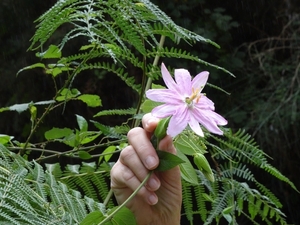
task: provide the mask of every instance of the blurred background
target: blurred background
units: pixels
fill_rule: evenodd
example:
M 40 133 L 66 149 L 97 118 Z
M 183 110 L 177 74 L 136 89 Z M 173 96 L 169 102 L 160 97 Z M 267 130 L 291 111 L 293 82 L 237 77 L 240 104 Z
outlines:
M 181 43 L 181 47 L 209 62 L 223 67 L 232 72 L 237 78 L 230 77 L 222 71 L 178 59 L 169 60 L 164 62 L 176 68 L 185 67 L 194 75 L 203 70 L 208 70 L 210 74 L 209 83 L 219 86 L 231 94 L 228 95 L 209 87 L 204 90 L 215 103 L 217 112 L 230 121 L 228 126 L 236 130 L 243 128 L 254 137 L 261 149 L 271 156 L 270 163 L 278 169 L 300 188 L 299 174 L 300 170 L 300 139 L 298 130 L 300 125 L 300 1 L 294 0 L 228 0 L 224 1 L 210 0 L 171 0 L 163 1 L 155 0 L 151 2 L 156 4 L 178 24 L 216 42 L 220 45 L 220 50 L 208 44 L 198 44 L 192 47 L 185 43 Z M 0 108 L 18 103 L 24 103 L 52 99 L 54 92 L 53 84 L 50 78 L 40 70 L 33 70 L 22 73 L 17 77 L 17 71 L 38 61 L 34 52 L 26 51 L 30 45 L 30 39 L 35 31 L 35 20 L 55 3 L 55 0 L 42 1 L 38 0 L 1 0 L 0 5 Z M 109 108 L 114 107 L 123 108 L 130 107 L 135 100 L 135 96 L 128 90 L 118 78 L 100 79 L 99 75 L 90 71 L 78 77 L 74 84 L 82 93 L 97 94 L 101 95 L 103 106 Z M 287 216 L 289 223 L 300 224 L 300 195 L 285 184 L 277 181 L 267 174 L 257 171 L 256 177 L 278 196 L 284 206 L 282 210 Z M 35 134 L 33 142 L 39 142 L 43 137 L 43 130 L 55 126 L 76 127 L 76 119 L 74 114 L 79 114 L 90 120 L 99 109 L 88 109 L 85 104 L 79 105 L 70 103 L 62 116 L 61 110 L 56 112 L 46 119 L 43 127 Z M 30 128 L 25 125 L 30 119 L 29 113 L 3 112 L 0 116 L 0 133 L 15 136 L 16 140 L 24 141 L 28 134 Z M 64 54 L 74 53 L 82 43 L 79 41 L 66 48 Z M 108 121 L 113 124 L 118 121 Z

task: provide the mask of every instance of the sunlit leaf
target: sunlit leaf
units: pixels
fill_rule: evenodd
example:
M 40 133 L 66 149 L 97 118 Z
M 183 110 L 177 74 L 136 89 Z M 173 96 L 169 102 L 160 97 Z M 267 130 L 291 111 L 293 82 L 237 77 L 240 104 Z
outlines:
M 46 51 L 42 53 L 37 53 L 36 56 L 44 59 L 54 59 L 61 58 L 62 54 L 60 50 L 57 46 L 53 45 L 50 45 L 47 51 Z
M 77 123 L 80 129 L 80 131 L 87 131 L 88 129 L 88 124 L 84 117 L 80 116 L 81 115 L 76 115 Z
M 73 130 L 72 130 L 68 128 L 52 128 L 51 130 L 47 131 L 46 131 L 44 135 L 47 140 L 52 140 L 66 137 L 73 133 Z
M 107 147 L 102 153 L 102 154 L 106 154 L 108 155 L 101 156 L 99 159 L 100 162 L 101 160 L 102 162 L 103 156 L 106 162 L 109 161 L 110 157 L 111 159 L 112 154 L 108 154 L 108 153 L 112 153 L 116 150 L 116 146 L 110 145 L 112 146 Z
M 31 103 L 25 103 L 21 104 L 16 104 L 12 106 L 9 107 L 9 110 L 12 111 L 18 111 L 16 112 L 20 113 L 28 109 L 29 107 L 29 105 L 33 104 Z
M 35 63 L 35 64 L 25 67 L 22 69 L 18 71 L 16 75 L 18 76 L 19 74 L 20 73 L 25 70 L 27 70 L 35 68 L 45 68 L 45 64 L 41 63 Z
M 90 107 L 97 107 L 102 105 L 102 103 L 100 97 L 98 95 L 84 94 L 79 96 L 76 98 L 84 102 Z
M 1 144 L 5 145 L 6 144 L 15 137 L 7 135 L 0 134 L 0 144 Z

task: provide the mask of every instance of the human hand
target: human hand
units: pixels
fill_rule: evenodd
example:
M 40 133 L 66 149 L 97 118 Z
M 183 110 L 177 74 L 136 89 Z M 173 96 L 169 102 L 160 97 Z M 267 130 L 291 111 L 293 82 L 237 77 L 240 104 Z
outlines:
M 159 160 L 155 150 L 150 141 L 150 139 L 156 127 L 159 120 L 147 113 L 142 120 L 143 128 L 138 127 L 131 129 L 128 133 L 128 138 L 130 145 L 123 149 L 118 160 L 111 170 L 111 187 L 119 204 L 122 204 L 138 187 L 150 171 L 155 169 L 159 165 Z M 180 215 L 182 196 L 180 170 L 178 165 L 170 170 L 161 172 L 155 171 L 151 176 L 144 187 L 142 187 L 135 197 L 126 205 L 134 214 L 138 225 L 176 225 L 180 224 Z M 171 136 L 167 136 L 160 141 L 158 148 L 176 155 L 176 150 L 173 145 Z

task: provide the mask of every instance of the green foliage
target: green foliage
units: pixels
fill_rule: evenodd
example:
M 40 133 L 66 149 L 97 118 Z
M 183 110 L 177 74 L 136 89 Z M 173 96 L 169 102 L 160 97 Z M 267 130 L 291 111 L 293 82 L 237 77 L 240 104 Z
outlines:
M 17 225 L 30 224 L 59 224 L 78 224 L 86 216 L 89 211 L 99 210 L 105 213 L 105 206 L 102 204 L 86 196 L 84 197 L 77 191 L 71 189 L 63 183 L 56 179 L 53 173 L 55 172 L 57 177 L 57 169 L 54 165 L 48 166 L 48 170 L 45 172 L 42 166 L 35 162 L 29 162 L 19 155 L 13 153 L 8 150 L 2 145 L 0 145 L 0 174 L 1 178 L 0 189 L 1 194 L 0 215 L 1 224 L 13 224 Z
M 18 142 L 9 135 L 0 135 L 0 217 L 1 221 L 13 224 L 79 224 L 83 225 L 98 224 L 135 224 L 133 214 L 123 205 L 115 206 L 108 185 L 109 173 L 115 159 L 112 155 L 118 153 L 129 144 L 126 135 L 132 127 L 140 125 L 141 116 L 158 105 L 144 99 L 145 90 L 149 89 L 153 80 L 158 80 L 161 76 L 158 64 L 160 58 L 181 59 L 224 72 L 232 75 L 228 70 L 199 58 L 197 54 L 179 47 L 181 40 L 193 46 L 200 42 L 219 47 L 212 41 L 177 25 L 155 5 L 149 1 L 115 0 L 102 1 L 84 0 L 59 0 L 55 5 L 37 19 L 37 29 L 31 41 L 30 50 L 40 51 L 35 55 L 42 61 L 23 68 L 18 72 L 40 68 L 52 79 L 55 92 L 51 100 L 18 104 L 0 109 L 0 112 L 6 111 L 29 112 L 31 128 L 25 143 Z M 177 156 L 157 151 L 161 161 L 159 170 L 165 170 L 179 164 L 182 176 L 184 216 L 193 224 L 195 215 L 200 216 L 205 225 L 224 220 L 231 224 L 237 224 L 240 216 L 245 217 L 255 225 L 257 217 L 269 225 L 274 221 L 281 224 L 286 224 L 284 215 L 281 211 L 282 204 L 269 188 L 255 178 L 253 168 L 259 169 L 285 183 L 297 191 L 295 185 L 278 170 L 268 163 L 268 157 L 257 145 L 251 136 L 242 130 L 235 133 L 230 129 L 224 129 L 224 137 L 215 136 L 205 132 L 205 138 L 199 137 L 187 129 L 173 140 L 178 152 Z M 82 93 L 73 87 L 75 78 L 87 70 L 100 71 L 103 76 L 111 78 L 113 73 L 140 98 L 127 109 L 105 108 L 92 116 L 97 119 L 108 117 L 120 117 L 125 121 L 114 126 L 101 121 L 89 120 L 75 113 L 77 128 L 59 127 L 44 128 L 44 140 L 40 143 L 31 143 L 33 137 L 42 126 L 44 118 L 57 108 L 62 107 L 64 112 L 71 101 L 76 104 L 79 100 L 91 108 L 102 107 L 102 96 Z M 224 32 L 237 25 L 220 8 L 206 12 L 215 21 L 215 25 Z M 65 55 L 64 49 L 76 39 L 82 41 L 75 54 Z M 65 157 L 80 161 L 80 163 L 52 163 L 59 157 Z M 156 133 L 160 140 L 165 134 L 166 124 L 163 120 Z M 51 39 L 62 26 L 66 32 L 60 37 Z M 165 39 L 172 43 L 172 47 L 164 46 Z M 214 85 L 210 85 L 216 89 L 222 89 Z M 134 68 L 135 73 L 131 72 L 129 68 Z M 66 150 L 59 150 L 62 145 Z M 12 153 L 19 150 L 19 154 Z

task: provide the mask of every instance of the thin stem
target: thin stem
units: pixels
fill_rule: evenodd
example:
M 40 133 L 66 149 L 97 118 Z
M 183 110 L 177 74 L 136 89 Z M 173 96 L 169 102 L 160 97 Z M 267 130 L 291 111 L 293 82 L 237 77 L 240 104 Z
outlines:
M 149 90 L 151 86 L 152 82 L 152 80 L 150 76 L 147 81 L 146 88 L 145 86 L 145 91 Z M 159 49 L 163 47 L 165 40 L 165 36 L 162 35 L 160 39 L 159 45 L 158 48 Z M 156 54 L 153 64 L 153 67 L 158 65 L 158 63 L 160 56 L 159 54 Z
M 104 224 L 108 221 L 122 208 L 131 200 L 133 199 L 139 190 L 143 187 L 150 177 L 153 172 L 154 171 L 150 171 L 142 182 L 134 192 L 119 206 L 118 207 L 114 212 L 109 215 L 102 221 L 97 225 L 101 225 Z
M 148 77 L 147 82 L 145 86 L 143 95 L 144 95 L 146 91 L 150 89 L 152 82 L 152 78 L 150 77 Z M 158 49 L 162 48 L 164 44 L 165 40 L 165 36 L 163 34 L 160 38 L 160 43 L 159 41 Z M 155 57 L 152 65 L 153 67 L 158 65 L 158 60 L 159 62 L 160 55 L 157 53 Z M 134 123 L 134 127 L 137 127 L 139 124 L 140 120 L 138 119 L 136 119 Z M 137 114 L 139 114 L 141 112 L 141 108 L 139 104 Z M 140 96 L 140 98 L 143 98 L 143 96 Z
M 108 193 L 106 198 L 105 199 L 103 203 L 105 207 L 106 207 L 109 201 L 113 194 L 113 190 L 111 188 L 109 192 L 110 193 Z
M 37 129 L 39 125 L 43 120 L 46 115 L 51 111 L 54 106 L 55 108 L 55 103 L 51 103 L 46 109 L 42 115 L 37 121 L 34 126 L 31 130 L 29 135 L 27 139 L 21 152 L 21 155 L 27 147 L 33 135 Z M 71 85 L 73 80 L 72 78 L 76 78 L 75 77 L 80 69 L 80 66 L 86 62 L 92 54 L 94 47 L 90 52 L 88 56 L 81 62 L 72 74 L 73 75 L 69 76 L 67 80 L 61 89 L 57 92 L 56 93 L 53 99 L 55 100 L 59 95 L 64 88 Z

